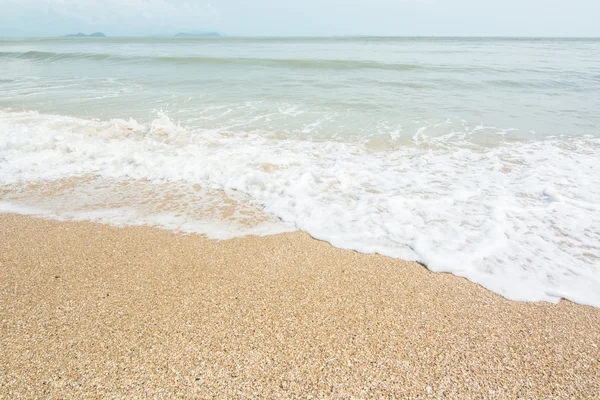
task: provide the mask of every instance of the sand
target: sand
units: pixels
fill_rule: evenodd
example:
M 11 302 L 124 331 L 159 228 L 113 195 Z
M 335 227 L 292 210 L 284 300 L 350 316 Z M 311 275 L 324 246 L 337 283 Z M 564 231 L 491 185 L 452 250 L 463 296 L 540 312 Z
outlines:
M 600 389 L 600 310 L 563 301 L 558 304 L 512 302 L 462 278 L 430 272 L 419 264 L 337 249 L 300 232 L 264 237 L 251 237 L 215 242 L 196 235 L 185 235 L 144 227 L 117 228 L 92 223 L 60 222 L 15 215 L 0 215 L 0 398 L 494 398 L 599 398 Z

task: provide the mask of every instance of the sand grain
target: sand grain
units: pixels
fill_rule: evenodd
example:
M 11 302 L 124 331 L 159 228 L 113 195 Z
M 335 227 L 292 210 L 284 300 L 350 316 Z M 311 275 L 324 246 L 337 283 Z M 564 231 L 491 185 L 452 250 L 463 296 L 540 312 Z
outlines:
M 435 274 L 414 263 L 336 249 L 303 233 L 244 238 L 218 242 L 144 227 L 116 228 L 91 223 L 59 222 L 14 215 L 0 215 L 0 398 L 248 398 L 443 398 L 597 398 L 600 386 L 600 310 L 563 301 L 557 305 L 511 302 L 466 280 L 447 274 Z

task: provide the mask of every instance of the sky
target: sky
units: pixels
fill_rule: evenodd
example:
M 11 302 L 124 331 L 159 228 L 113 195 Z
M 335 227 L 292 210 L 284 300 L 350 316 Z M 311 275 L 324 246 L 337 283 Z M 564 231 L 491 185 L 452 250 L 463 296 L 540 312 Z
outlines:
M 213 0 L 209 1 L 175 0 L 0 0 L 0 37 L 31 37 L 54 36 L 80 32 L 89 33 L 99 31 L 111 36 L 141 36 L 170 35 L 180 32 L 201 32 L 216 31 L 225 35 L 276 36 L 380 35 L 387 36 L 565 36 L 600 37 L 600 0 Z

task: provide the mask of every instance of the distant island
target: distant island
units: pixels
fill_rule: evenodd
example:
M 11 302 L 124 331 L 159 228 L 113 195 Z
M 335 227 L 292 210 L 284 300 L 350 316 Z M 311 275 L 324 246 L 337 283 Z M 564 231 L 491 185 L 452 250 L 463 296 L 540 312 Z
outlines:
M 62 37 L 106 37 L 105 34 L 104 34 L 100 32 L 96 32 L 89 35 L 87 35 L 83 33 L 71 34 L 65 35 Z
M 182 32 L 175 34 L 175 37 L 218 37 L 222 36 L 220 34 L 216 32 L 198 33 L 180 33 Z

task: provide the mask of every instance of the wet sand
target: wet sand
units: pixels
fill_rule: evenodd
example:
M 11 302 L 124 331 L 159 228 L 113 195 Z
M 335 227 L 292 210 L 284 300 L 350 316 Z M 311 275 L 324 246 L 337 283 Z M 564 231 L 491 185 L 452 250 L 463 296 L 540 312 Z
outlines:
M 597 398 L 600 391 L 600 310 L 563 301 L 558 304 L 512 302 L 462 278 L 430 272 L 419 264 L 337 249 L 300 232 L 273 236 L 214 241 L 195 235 L 185 235 L 144 227 L 118 228 L 91 223 L 62 222 L 5 214 L 0 216 L 0 398 L 512 398 Z

